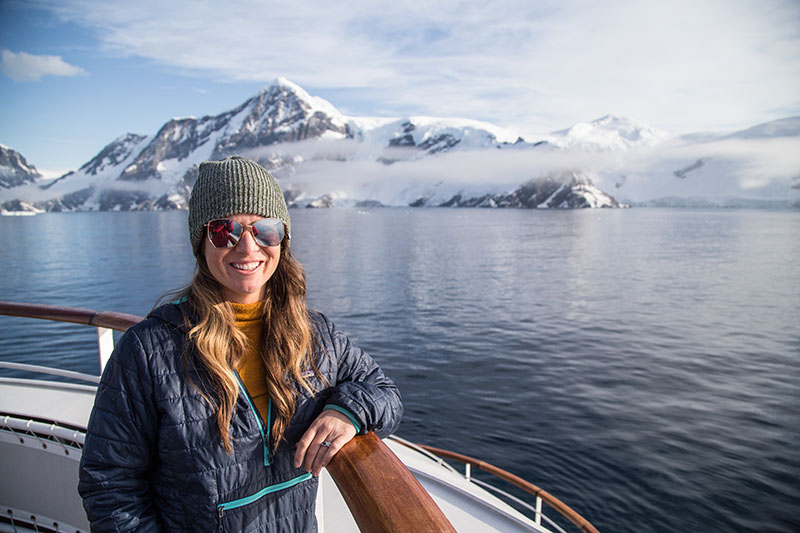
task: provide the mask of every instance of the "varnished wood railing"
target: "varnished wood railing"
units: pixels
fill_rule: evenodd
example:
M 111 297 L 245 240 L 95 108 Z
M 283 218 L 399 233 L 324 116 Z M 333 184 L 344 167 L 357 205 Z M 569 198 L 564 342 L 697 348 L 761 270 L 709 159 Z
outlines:
M 327 468 L 351 512 L 361 532 L 366 533 L 414 533 L 455 532 L 454 528 L 427 492 L 394 453 L 372 432 L 367 435 L 356 437 L 344 446 L 329 464 Z
M 43 319 L 88 325 L 123 331 L 141 321 L 144 317 L 122 313 L 103 311 L 99 312 L 82 308 L 64 307 L 39 304 L 20 303 L 0 301 L 0 314 L 4 315 Z
M 114 348 L 113 330 L 124 331 L 143 319 L 139 316 L 123 313 L 103 311 L 99 312 L 87 309 L 36 304 L 8 302 L 0 302 L 0 314 L 23 317 L 43 319 L 96 326 L 97 331 L 99 363 L 101 373 Z M 48 373 L 64 375 L 57 370 Z M 90 381 L 97 381 L 90 377 Z

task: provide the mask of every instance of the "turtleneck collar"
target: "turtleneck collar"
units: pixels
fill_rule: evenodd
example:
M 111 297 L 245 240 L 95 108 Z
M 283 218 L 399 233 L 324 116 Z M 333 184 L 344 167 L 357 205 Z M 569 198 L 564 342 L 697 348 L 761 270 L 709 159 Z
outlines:
M 259 301 L 251 304 L 242 304 L 231 302 L 231 304 L 235 314 L 235 322 L 249 322 L 259 320 L 263 317 L 263 301 Z

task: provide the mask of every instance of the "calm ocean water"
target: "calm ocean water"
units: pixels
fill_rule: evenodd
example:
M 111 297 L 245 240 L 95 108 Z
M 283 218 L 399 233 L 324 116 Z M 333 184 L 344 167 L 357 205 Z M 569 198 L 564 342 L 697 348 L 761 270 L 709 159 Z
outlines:
M 568 503 L 604 532 L 800 531 L 800 212 L 739 210 L 661 210 L 653 209 L 558 211 L 425 209 L 293 210 L 293 248 L 307 269 L 310 305 L 329 314 L 354 340 L 370 351 L 401 387 L 407 412 L 400 436 L 478 457 L 521 475 Z M 149 213 L 82 213 L 0 218 L 0 299 L 65 305 L 145 314 L 160 295 L 189 281 L 193 263 L 186 236 L 185 212 Z M 93 332 L 53 323 L 26 329 L 27 320 L 0 317 L 0 358 L 60 365 L 94 373 L 98 363 L 84 354 L 94 349 Z

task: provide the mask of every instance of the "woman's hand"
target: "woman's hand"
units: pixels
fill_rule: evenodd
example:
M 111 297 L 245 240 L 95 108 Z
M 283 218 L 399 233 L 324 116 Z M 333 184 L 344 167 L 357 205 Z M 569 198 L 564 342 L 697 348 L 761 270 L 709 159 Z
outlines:
M 312 423 L 303 436 L 298 442 L 294 459 L 294 467 L 299 468 L 302 464 L 307 472 L 311 472 L 314 476 L 318 476 L 322 470 L 339 450 L 356 435 L 355 427 L 345 415 L 334 410 L 324 410 Z

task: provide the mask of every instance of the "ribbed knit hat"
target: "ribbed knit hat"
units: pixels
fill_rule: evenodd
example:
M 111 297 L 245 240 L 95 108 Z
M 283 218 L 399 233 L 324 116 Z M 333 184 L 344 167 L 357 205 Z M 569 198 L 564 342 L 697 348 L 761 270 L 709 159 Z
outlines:
M 200 252 L 200 246 L 204 233 L 204 225 L 209 221 L 238 214 L 250 214 L 282 220 L 286 226 L 288 235 L 291 229 L 291 222 L 284 196 L 275 178 L 256 162 L 241 156 L 230 156 L 220 161 L 207 161 L 200 164 L 198 178 L 192 190 L 189 201 L 188 214 L 189 234 L 193 252 L 197 256 Z

